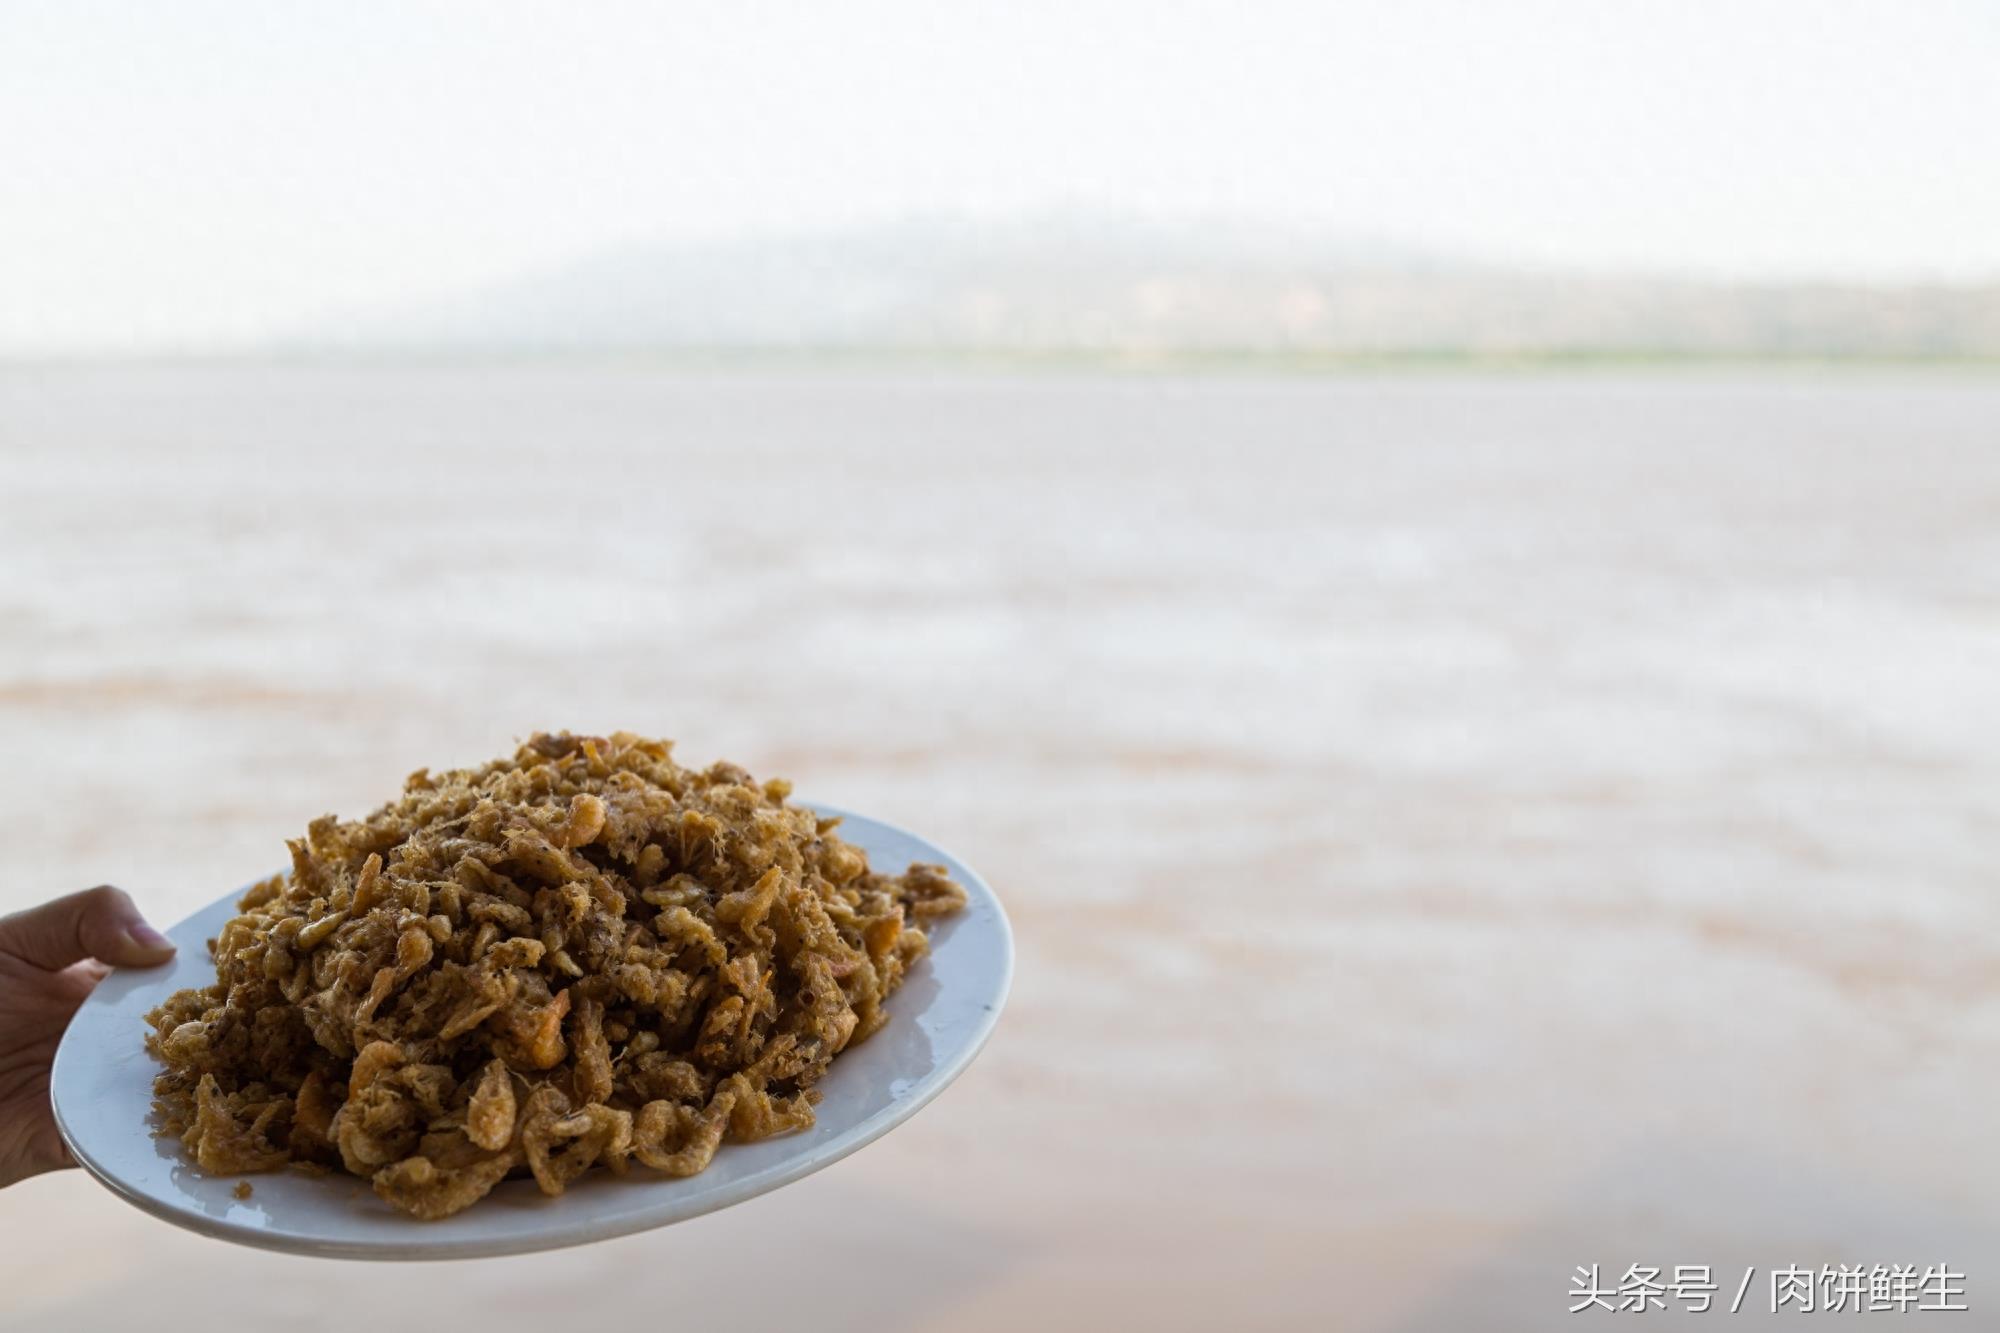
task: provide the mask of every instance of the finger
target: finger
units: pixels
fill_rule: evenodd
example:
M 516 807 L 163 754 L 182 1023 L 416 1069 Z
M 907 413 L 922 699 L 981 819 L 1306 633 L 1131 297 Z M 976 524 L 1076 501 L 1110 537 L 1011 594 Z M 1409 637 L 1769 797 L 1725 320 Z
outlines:
M 150 966 L 167 961 L 176 947 L 148 924 L 125 892 L 110 886 L 97 886 L 0 919 L 0 950 L 52 972 L 91 956 L 117 966 Z
M 50 974 L 52 985 L 48 988 L 51 995 L 69 1003 L 73 1011 L 112 970 L 109 966 L 92 957 Z

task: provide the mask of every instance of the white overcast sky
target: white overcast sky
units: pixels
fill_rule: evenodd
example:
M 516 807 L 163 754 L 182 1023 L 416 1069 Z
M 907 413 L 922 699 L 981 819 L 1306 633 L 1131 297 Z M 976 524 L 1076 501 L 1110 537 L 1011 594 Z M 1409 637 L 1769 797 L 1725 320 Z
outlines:
M 0 0 L 0 350 L 188 342 L 460 287 L 630 240 L 919 215 L 986 217 L 1054 209 L 1274 219 L 1490 257 L 1757 277 L 1992 278 L 2000 275 L 2000 3 L 1981 0 L 1326 0 L 1177 4 L 1167 0 L 877 0 L 873 3 L 430 3 Z

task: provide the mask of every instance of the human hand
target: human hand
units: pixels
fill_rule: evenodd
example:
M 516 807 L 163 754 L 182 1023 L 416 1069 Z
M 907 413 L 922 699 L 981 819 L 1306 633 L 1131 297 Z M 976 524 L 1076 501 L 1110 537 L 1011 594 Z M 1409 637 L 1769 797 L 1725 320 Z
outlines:
M 74 1165 L 55 1127 L 49 1089 L 51 1063 L 63 1033 L 81 1003 L 112 966 L 155 966 L 170 959 L 174 945 L 150 927 L 124 891 L 101 885 L 0 919 L 0 1188 L 45 1171 Z

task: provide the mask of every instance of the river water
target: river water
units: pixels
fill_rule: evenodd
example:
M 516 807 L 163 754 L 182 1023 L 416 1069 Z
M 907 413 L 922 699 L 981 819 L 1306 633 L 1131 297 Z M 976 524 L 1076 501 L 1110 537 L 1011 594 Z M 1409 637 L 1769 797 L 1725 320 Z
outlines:
M 311 816 L 372 808 L 413 768 L 484 760 L 535 728 L 641 730 L 926 833 L 983 869 L 1014 914 L 1021 953 L 1014 999 L 988 1053 L 943 1099 L 878 1145 L 779 1194 L 664 1232 L 526 1260 L 385 1270 L 260 1255 L 172 1231 L 69 1172 L 0 1194 L 8 1276 L 0 1329 L 205 1329 L 234 1304 L 307 1330 L 627 1326 L 640 1319 L 839 1329 L 1185 1328 L 1542 1329 L 1563 1318 L 1575 1266 L 1711 1264 L 1724 1297 L 1751 1264 L 1750 1323 L 1771 1266 L 1943 1262 L 1968 1272 L 1972 1308 L 2000 1309 L 2000 1161 L 1986 1148 L 2000 1074 L 2000 382 L 1935 376 L 1770 374 L 1267 378 L 495 367 L 9 370 L 0 392 L 0 910 L 109 879 L 168 921 L 273 867 Z

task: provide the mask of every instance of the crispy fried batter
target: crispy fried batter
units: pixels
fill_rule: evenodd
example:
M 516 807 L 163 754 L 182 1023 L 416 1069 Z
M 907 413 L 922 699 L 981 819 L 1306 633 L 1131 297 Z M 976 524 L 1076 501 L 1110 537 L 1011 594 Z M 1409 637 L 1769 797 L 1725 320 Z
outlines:
M 148 1016 L 161 1122 L 210 1173 L 345 1168 L 414 1218 L 441 1218 L 473 1204 L 511 1173 L 527 1173 L 550 1195 L 596 1165 L 623 1172 L 629 1159 L 674 1177 L 699 1173 L 723 1141 L 756 1139 L 811 1125 L 816 1083 L 837 1053 L 887 1021 L 882 1002 L 927 948 L 924 925 L 964 904 L 964 892 L 934 865 L 884 877 L 813 812 L 786 804 L 788 783 L 757 784 L 729 763 L 696 772 L 674 764 L 668 744 L 621 733 L 608 738 L 537 734 L 511 758 L 471 770 L 412 774 L 401 797 L 362 821 L 317 820 L 291 845 L 292 871 L 254 887 L 214 943 L 217 983 L 176 994 Z

